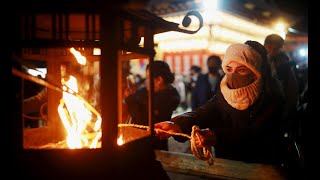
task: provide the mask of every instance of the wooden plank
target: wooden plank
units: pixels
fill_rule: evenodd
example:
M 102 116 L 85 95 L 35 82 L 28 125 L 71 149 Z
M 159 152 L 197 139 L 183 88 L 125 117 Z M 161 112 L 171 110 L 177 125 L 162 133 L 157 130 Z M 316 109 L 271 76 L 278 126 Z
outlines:
M 183 153 L 166 151 L 155 150 L 157 160 L 161 162 L 163 166 L 166 171 L 171 172 L 190 175 L 219 179 L 236 179 L 259 180 L 282 180 L 287 179 L 284 172 L 281 169 L 281 167 L 277 167 L 270 165 L 252 163 L 248 163 L 218 158 L 215 158 L 213 166 L 211 166 L 205 161 L 199 159 L 192 154 Z

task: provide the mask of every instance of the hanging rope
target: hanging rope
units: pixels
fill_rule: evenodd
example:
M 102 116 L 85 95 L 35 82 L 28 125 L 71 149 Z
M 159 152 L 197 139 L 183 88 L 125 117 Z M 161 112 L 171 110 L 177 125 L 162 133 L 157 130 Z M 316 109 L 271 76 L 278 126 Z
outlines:
M 211 147 L 204 147 L 200 148 L 196 146 L 195 142 L 195 138 L 197 138 L 200 140 L 198 135 L 195 131 L 200 130 L 198 126 L 194 125 L 192 128 L 191 136 L 187 135 L 187 134 L 171 132 L 169 131 L 165 131 L 161 129 L 155 128 L 159 131 L 167 133 L 171 135 L 178 136 L 182 136 L 187 138 L 190 139 L 191 145 L 191 149 L 193 153 L 197 158 L 208 162 L 209 165 L 213 165 L 214 161 L 214 156 L 213 158 Z M 149 130 L 149 126 L 140 125 L 134 124 L 118 124 L 118 127 L 133 127 L 138 128 L 145 129 Z

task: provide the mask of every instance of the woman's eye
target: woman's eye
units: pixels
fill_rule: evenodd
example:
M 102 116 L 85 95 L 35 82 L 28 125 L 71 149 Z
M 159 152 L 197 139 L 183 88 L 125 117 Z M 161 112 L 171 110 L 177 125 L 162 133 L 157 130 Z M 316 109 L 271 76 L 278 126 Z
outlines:
M 226 71 L 228 72 L 232 72 L 232 68 L 227 68 Z
M 245 68 L 238 68 L 237 71 L 237 73 L 242 74 L 247 74 L 251 71 L 249 69 Z
M 244 69 L 240 69 L 237 71 L 242 73 L 247 71 Z

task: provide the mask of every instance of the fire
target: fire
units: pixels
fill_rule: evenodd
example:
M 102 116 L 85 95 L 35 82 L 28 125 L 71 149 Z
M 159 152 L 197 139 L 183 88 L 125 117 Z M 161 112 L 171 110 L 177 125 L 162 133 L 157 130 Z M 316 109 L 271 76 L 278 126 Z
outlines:
M 78 94 L 78 86 L 77 79 L 73 76 L 71 74 L 68 78 L 64 77 L 61 79 L 62 89 L 64 90 L 62 98 L 58 107 L 58 112 L 62 122 L 67 132 L 66 143 L 70 149 L 91 148 L 101 148 L 101 143 L 102 131 L 101 126 L 102 120 L 100 114 L 89 104 L 82 98 Z M 86 65 L 86 58 L 73 48 L 70 48 L 70 52 L 75 56 L 79 64 Z M 119 146 L 125 143 L 124 142 L 122 135 L 120 135 L 117 142 Z
M 97 148 L 97 145 L 101 136 L 101 117 L 99 116 L 93 118 L 93 114 L 86 105 L 83 99 L 79 98 L 74 94 L 78 93 L 78 88 L 76 78 L 70 75 L 69 81 L 65 81 L 65 79 L 62 79 L 61 82 L 65 91 L 63 93 L 63 97 L 60 101 L 60 103 L 58 107 L 58 111 L 63 124 L 67 131 L 67 143 L 69 148 L 74 149 L 86 147 L 93 148 Z
M 78 91 L 78 87 L 77 80 L 74 76 L 70 75 L 67 81 L 64 76 L 61 80 L 62 87 L 64 91 L 63 96 L 58 107 L 58 111 L 62 122 L 67 131 L 67 135 L 66 140 L 67 144 L 70 149 L 77 149 L 86 147 L 89 148 L 97 148 L 101 147 L 101 138 L 102 134 L 101 123 L 102 122 L 100 114 L 93 109 L 84 99 L 77 95 Z M 86 63 L 86 58 L 73 48 L 69 49 L 75 56 L 80 64 L 85 65 Z
M 86 57 L 82 55 L 81 54 L 78 50 L 77 52 L 73 47 L 71 49 L 70 47 L 70 52 L 75 56 L 79 64 L 84 65 L 86 65 Z
M 121 135 L 120 135 L 117 140 L 117 144 L 120 146 L 124 144 L 123 136 Z

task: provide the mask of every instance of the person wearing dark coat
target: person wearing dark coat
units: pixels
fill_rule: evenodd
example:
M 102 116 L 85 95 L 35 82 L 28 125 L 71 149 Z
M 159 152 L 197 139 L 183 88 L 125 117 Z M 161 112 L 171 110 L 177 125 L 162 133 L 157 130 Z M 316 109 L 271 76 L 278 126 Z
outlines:
M 222 77 L 221 68 L 221 58 L 216 55 L 212 55 L 208 57 L 207 61 L 208 73 L 199 75 L 197 80 L 193 92 L 192 90 L 191 103 L 191 109 L 194 110 L 204 104 L 210 99 L 212 98 L 218 88 L 220 82 L 223 76 Z
M 178 106 L 180 102 L 180 96 L 177 90 L 172 84 L 174 80 L 174 75 L 171 71 L 169 66 L 166 62 L 162 61 L 154 61 L 153 68 L 154 92 L 153 100 L 154 112 L 154 117 L 153 121 L 156 123 L 170 120 L 172 115 L 174 111 Z M 146 87 L 141 88 L 134 92 L 129 93 L 129 94 L 125 99 L 125 103 L 127 104 L 128 110 L 132 119 L 130 123 L 134 124 L 143 125 L 148 125 L 148 92 L 149 86 L 148 82 L 150 79 L 148 75 L 149 73 L 149 64 L 146 69 L 147 73 L 146 81 L 147 81 Z M 168 150 L 168 140 L 166 139 L 161 140 L 157 137 L 155 144 L 155 149 Z
M 228 47 L 222 62 L 222 67 L 225 74 L 215 95 L 207 103 L 193 111 L 184 113 L 173 118 L 167 122 L 161 122 L 154 125 L 155 133 L 162 138 L 168 138 L 172 136 L 168 131 L 178 133 L 191 134 L 193 125 L 197 125 L 200 129 L 195 132 L 199 138 L 194 139 L 197 147 L 204 147 L 213 146 L 215 157 L 220 158 L 249 162 L 281 165 L 283 162 L 284 147 L 282 139 L 283 137 L 280 119 L 283 106 L 283 94 L 281 84 L 272 72 L 270 63 L 266 60 L 267 56 L 266 49 L 259 42 L 253 41 L 248 41 L 243 44 L 233 44 Z M 180 142 L 184 142 L 188 139 L 183 136 L 173 135 L 174 139 Z
M 270 34 L 265 38 L 264 45 L 268 53 L 268 59 L 274 68 L 279 79 L 282 84 L 285 97 L 285 107 L 283 117 L 287 131 L 291 133 L 292 129 L 290 127 L 293 122 L 292 121 L 296 113 L 300 95 L 298 82 L 292 66 L 292 62 L 290 58 L 283 48 L 284 43 L 284 39 L 280 36 L 276 34 Z

